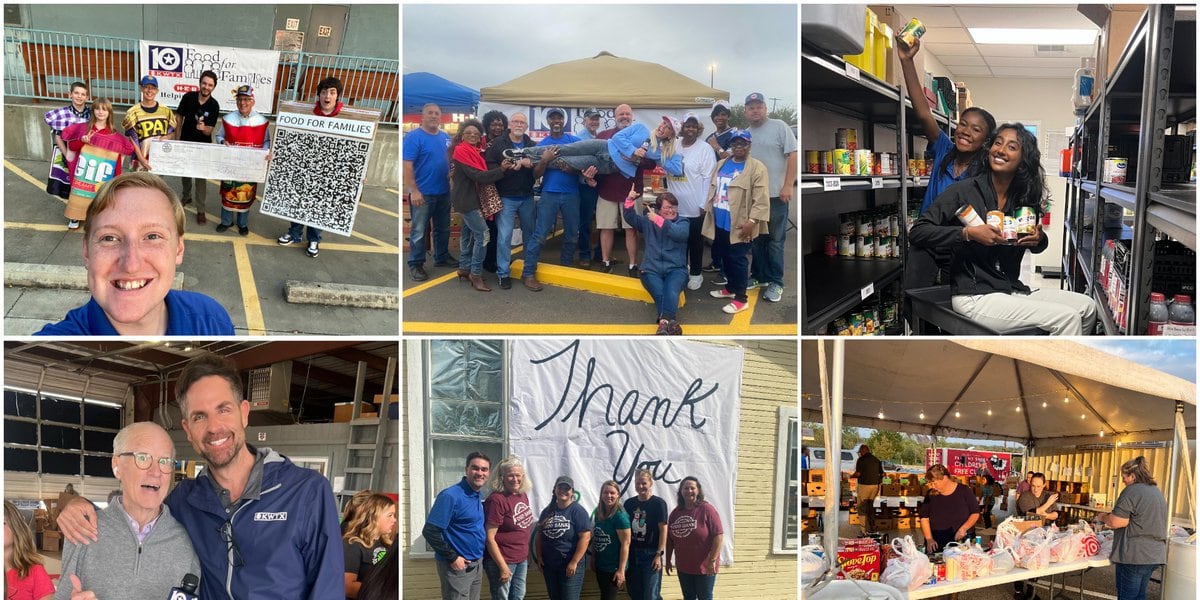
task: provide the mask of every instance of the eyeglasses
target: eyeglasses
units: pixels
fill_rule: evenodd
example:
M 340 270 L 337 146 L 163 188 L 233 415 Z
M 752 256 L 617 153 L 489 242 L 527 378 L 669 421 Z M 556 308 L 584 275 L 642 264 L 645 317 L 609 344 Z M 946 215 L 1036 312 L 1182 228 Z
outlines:
M 135 460 L 135 464 L 139 469 L 148 470 L 154 461 L 153 456 L 148 453 L 136 452 L 123 452 L 116 456 L 133 456 Z M 170 457 L 163 457 L 156 460 L 159 466 L 159 470 L 163 473 L 172 473 L 174 470 L 174 460 Z
M 236 569 L 244 566 L 244 562 L 233 536 L 231 521 L 227 520 L 222 525 L 217 528 L 217 532 L 221 534 L 227 545 L 227 556 L 229 564 Z

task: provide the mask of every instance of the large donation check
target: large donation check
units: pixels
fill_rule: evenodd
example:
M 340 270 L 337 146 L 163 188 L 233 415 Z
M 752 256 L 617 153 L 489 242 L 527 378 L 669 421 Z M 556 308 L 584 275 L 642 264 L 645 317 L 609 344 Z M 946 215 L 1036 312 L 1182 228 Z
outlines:
M 149 157 L 153 174 L 243 182 L 265 182 L 268 149 L 171 140 L 151 140 Z

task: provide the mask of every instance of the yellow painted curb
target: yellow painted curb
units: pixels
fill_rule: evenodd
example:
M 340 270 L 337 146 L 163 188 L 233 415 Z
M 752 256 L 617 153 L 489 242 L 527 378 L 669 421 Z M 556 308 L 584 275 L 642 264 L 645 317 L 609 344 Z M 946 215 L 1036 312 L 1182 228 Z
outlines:
M 540 263 L 537 270 L 537 278 L 541 283 L 625 299 L 653 304 L 654 300 L 645 289 L 640 280 L 632 277 L 552 264 Z M 524 268 L 523 260 L 514 260 L 510 268 L 513 274 L 520 274 Z M 686 300 L 686 294 L 680 292 L 679 306 L 684 307 Z

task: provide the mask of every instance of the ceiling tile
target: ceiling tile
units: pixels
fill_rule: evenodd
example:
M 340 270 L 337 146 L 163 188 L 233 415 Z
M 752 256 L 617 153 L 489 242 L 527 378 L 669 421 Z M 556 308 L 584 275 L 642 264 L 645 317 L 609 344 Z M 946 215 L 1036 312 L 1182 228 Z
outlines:
M 985 66 L 959 66 L 951 67 L 947 67 L 956 78 L 966 76 L 983 76 L 988 77 L 992 76 L 991 70 Z
M 908 18 L 918 18 L 927 28 L 942 27 L 948 27 L 961 28 L 962 25 L 954 8 L 950 6 L 908 5 L 900 5 L 896 9 Z
M 996 77 L 1019 77 L 1072 79 L 1076 68 L 1046 68 L 1024 67 L 993 67 L 992 70 Z M 1062 97 L 1069 100 L 1070 92 L 1069 87 L 1062 90 Z
M 938 60 L 944 65 L 950 68 L 957 66 L 986 66 L 987 63 L 983 57 L 979 56 L 966 56 L 944 55 L 937 55 Z
M 978 47 L 974 44 L 968 43 L 930 43 L 926 44 L 923 40 L 921 47 L 926 48 L 936 56 L 947 55 L 970 56 L 980 54 Z
M 995 67 L 1020 67 L 1027 66 L 1037 68 L 1070 68 L 1073 70 L 1079 68 L 1080 62 L 1079 58 L 1069 57 L 1056 57 L 1052 58 L 1042 57 L 1035 58 L 1023 57 L 1004 57 L 990 56 L 985 59 L 988 65 Z
M 982 54 L 988 57 L 1000 56 L 1007 57 L 1025 57 L 1032 58 L 1038 56 L 1035 45 L 987 45 L 979 47 Z M 1095 56 L 1094 46 L 1085 45 L 1083 46 L 1065 46 L 1063 53 L 1045 53 L 1040 56 L 1051 57 L 1072 57 L 1077 58 L 1085 56 Z
M 922 44 L 937 43 L 975 43 L 966 30 L 960 27 L 927 27 L 927 32 L 922 38 Z
M 956 11 L 965 27 L 1022 28 L 1075 28 L 1098 29 L 1095 25 L 1089 21 L 1072 6 L 1055 7 L 1051 6 L 1025 7 L 1015 6 L 957 6 Z

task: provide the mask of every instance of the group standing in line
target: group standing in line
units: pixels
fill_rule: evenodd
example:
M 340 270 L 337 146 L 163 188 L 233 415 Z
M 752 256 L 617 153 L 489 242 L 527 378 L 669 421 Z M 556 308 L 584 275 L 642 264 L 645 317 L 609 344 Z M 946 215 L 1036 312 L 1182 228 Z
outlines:
M 541 569 L 550 600 L 578 600 L 588 568 L 592 569 L 603 600 L 615 600 L 623 586 L 634 600 L 658 600 L 663 576 L 676 568 L 684 600 L 712 600 L 724 533 L 716 508 L 705 500 L 700 482 L 694 477 L 685 477 L 679 485 L 675 510 L 668 512 L 665 500 L 653 495 L 653 473 L 638 469 L 633 480 L 637 494 L 621 503 L 619 483 L 609 480 L 599 486 L 599 505 L 589 514 L 580 504 L 572 476 L 557 477 L 549 503 L 535 516 L 527 493 L 533 486 L 519 458 L 506 457 L 493 472 L 490 458 L 476 451 L 468 455 L 463 479 L 438 493 L 421 533 L 436 555 L 436 565 L 443 600 L 479 600 L 485 573 L 493 600 L 522 600 L 531 563 Z M 484 500 L 481 492 L 490 481 L 490 492 Z

